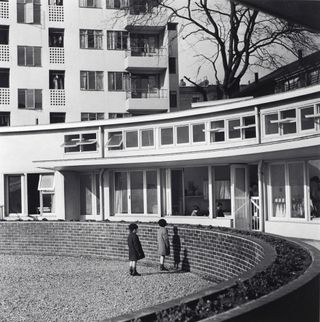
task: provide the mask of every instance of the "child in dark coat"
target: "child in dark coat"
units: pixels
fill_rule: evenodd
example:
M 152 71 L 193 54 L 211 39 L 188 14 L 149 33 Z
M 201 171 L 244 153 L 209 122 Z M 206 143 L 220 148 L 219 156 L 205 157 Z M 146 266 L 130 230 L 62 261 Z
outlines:
M 132 222 L 129 226 L 129 233 L 127 241 L 128 241 L 129 254 L 130 268 L 130 275 L 133 276 L 140 276 L 142 275 L 137 272 L 136 267 L 137 261 L 144 258 L 145 256 L 138 235 L 137 236 L 138 225 Z

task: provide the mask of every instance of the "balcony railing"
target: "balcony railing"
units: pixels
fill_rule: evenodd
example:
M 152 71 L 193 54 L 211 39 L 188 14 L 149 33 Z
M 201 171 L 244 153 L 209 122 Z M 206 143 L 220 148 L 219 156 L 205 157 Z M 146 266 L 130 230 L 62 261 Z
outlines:
M 64 6 L 60 5 L 49 5 L 49 21 L 52 22 L 64 22 Z
M 0 105 L 10 105 L 10 89 L 8 88 L 0 88 Z
M 9 62 L 9 45 L 0 45 L 0 61 L 3 62 Z
M 151 48 L 147 45 L 143 47 L 133 47 L 129 48 L 126 52 L 126 57 L 130 56 L 137 57 L 147 57 L 162 56 L 166 56 L 167 54 L 167 50 L 165 47 L 157 48 Z
M 0 1 L 0 19 L 8 19 L 9 17 L 9 2 Z
M 53 106 L 65 106 L 65 90 L 63 89 L 50 89 L 50 105 Z
M 168 97 L 168 93 L 167 89 L 161 89 L 156 88 L 152 89 L 144 89 L 130 90 L 126 92 L 127 96 L 126 94 L 127 99 L 140 99 L 159 98 L 166 98 Z
M 64 64 L 65 62 L 64 48 L 60 47 L 50 47 L 49 50 L 49 58 L 50 63 L 57 64 Z

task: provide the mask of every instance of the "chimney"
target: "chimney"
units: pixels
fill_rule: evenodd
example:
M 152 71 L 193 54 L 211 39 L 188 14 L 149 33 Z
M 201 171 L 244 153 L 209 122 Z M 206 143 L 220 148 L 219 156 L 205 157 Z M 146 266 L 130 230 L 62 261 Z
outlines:
M 259 74 L 257 72 L 253 75 L 255 75 L 255 83 L 258 83 L 259 79 Z
M 302 49 L 299 49 L 298 52 L 298 59 L 300 62 L 303 58 L 303 53 Z

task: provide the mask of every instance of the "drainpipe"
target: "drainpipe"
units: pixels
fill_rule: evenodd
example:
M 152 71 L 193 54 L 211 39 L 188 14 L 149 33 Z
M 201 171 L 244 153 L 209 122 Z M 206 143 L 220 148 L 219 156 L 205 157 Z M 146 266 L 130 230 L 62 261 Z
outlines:
M 100 186 L 99 184 L 100 194 L 100 214 L 104 221 L 104 192 L 103 177 L 105 170 L 103 167 L 99 172 L 99 178 Z
M 260 223 L 259 221 L 260 227 L 260 231 L 265 231 L 265 227 L 264 226 L 265 222 L 264 205 L 264 196 L 263 192 L 264 182 L 263 177 L 264 179 L 263 170 L 263 161 L 261 160 L 259 160 L 258 167 L 258 183 L 259 199 L 259 203 Z

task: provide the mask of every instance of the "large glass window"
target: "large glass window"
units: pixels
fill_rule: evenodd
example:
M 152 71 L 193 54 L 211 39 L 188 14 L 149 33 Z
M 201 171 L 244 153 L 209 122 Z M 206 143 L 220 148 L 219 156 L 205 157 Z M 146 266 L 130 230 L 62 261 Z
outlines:
M 65 71 L 61 70 L 50 70 L 49 73 L 49 88 L 51 89 L 60 90 L 64 89 Z
M 313 160 L 309 161 L 308 165 L 309 171 L 309 191 L 310 211 L 310 215 L 311 219 L 320 219 L 320 161 L 319 159 L 317 160 Z
M 40 89 L 18 89 L 18 108 L 25 109 L 42 109 L 42 90 Z
M 269 135 L 271 134 L 275 134 L 279 133 L 278 120 L 278 113 L 272 113 L 274 114 L 269 114 L 265 115 L 265 134 Z
M 41 47 L 23 46 L 18 46 L 18 65 L 21 66 L 28 66 L 28 67 L 32 66 L 36 67 L 41 66 Z
M 218 121 L 213 121 L 211 122 L 210 135 L 210 142 L 220 142 L 225 140 L 225 133 L 224 120 L 220 120 Z
M 88 121 L 99 120 L 103 120 L 104 118 L 104 113 L 99 113 L 91 112 L 83 113 L 82 111 L 81 116 L 81 121 Z
M 95 91 L 102 91 L 104 88 L 103 82 L 104 72 L 102 71 L 80 71 L 80 89 L 90 91 L 90 90 Z
M 99 174 L 80 174 L 80 209 L 81 215 L 89 216 L 92 215 L 100 215 L 100 199 L 99 178 Z
M 214 200 L 216 208 L 220 208 L 225 215 L 231 215 L 231 189 L 230 166 L 215 166 L 214 169 Z M 221 210 L 219 214 L 217 209 L 214 215 L 217 216 L 221 216 Z
M 285 178 L 285 164 L 274 164 L 270 166 L 270 184 L 271 190 L 272 212 L 273 217 L 281 218 L 286 216 L 286 201 Z
M 53 28 L 49 28 L 49 47 L 64 47 L 64 29 Z
M 128 200 L 127 179 L 127 172 L 116 172 L 115 175 L 115 184 L 114 203 L 115 213 L 119 214 L 123 214 L 128 213 Z
M 103 0 L 79 0 L 79 7 L 90 8 L 100 8 L 102 7 L 101 5 L 101 1 Z
M 22 193 L 21 195 L 22 189 L 22 182 L 21 184 L 22 179 L 21 175 L 10 175 L 7 177 L 8 187 L 8 212 L 14 214 L 14 213 L 18 214 L 22 213 Z
M 314 119 L 313 114 L 314 116 L 314 108 L 313 106 L 309 106 L 309 107 L 302 108 L 300 109 L 301 123 L 301 130 L 307 130 L 314 129 L 315 125 Z
M 0 25 L 0 45 L 8 45 L 9 43 L 9 26 L 5 25 Z
M 242 128 L 243 132 L 243 135 L 242 135 L 244 139 L 255 138 L 256 136 L 256 135 L 255 116 L 250 116 L 246 117 L 243 117 L 242 120 L 243 124 Z
M 108 72 L 108 90 L 111 91 L 125 91 L 127 87 L 128 75 L 127 73 L 123 72 Z
M 305 204 L 304 199 L 304 164 L 300 162 L 300 163 L 288 163 L 289 179 L 290 194 L 291 212 L 291 218 L 305 218 L 305 212 L 304 208 Z
M 285 134 L 296 133 L 296 111 L 295 109 L 292 109 L 288 110 L 282 111 L 280 112 L 282 128 L 282 133 Z
M 150 214 L 156 214 L 158 213 L 158 209 L 157 184 L 157 171 L 146 171 L 146 182 L 147 188 L 146 186 L 147 194 L 147 213 Z
M 154 133 L 153 129 L 149 129 L 145 130 L 141 130 L 141 146 L 143 147 L 147 147 L 154 146 Z
M 65 153 L 78 152 L 92 151 L 96 151 L 97 149 L 97 142 L 96 133 L 83 133 L 79 134 L 73 134 L 65 135 L 64 138 L 64 149 Z
M 118 132 L 109 132 L 108 135 L 108 139 L 107 146 L 109 150 L 118 150 L 123 148 L 123 135 L 121 131 L 116 131 Z
M 10 70 L 6 68 L 0 68 L 0 88 L 9 88 L 10 78 Z
M 144 208 L 143 187 L 143 172 L 141 171 L 130 172 L 130 176 L 131 200 L 131 212 L 134 213 L 144 213 Z
M 133 148 L 138 147 L 138 131 L 126 131 L 126 148 Z
M 103 34 L 102 30 L 94 30 L 84 29 L 80 29 L 80 48 L 83 49 L 102 49 L 103 45 Z
M 0 112 L 0 127 L 5 126 L 10 126 L 10 112 Z
M 240 119 L 236 119 L 234 120 L 229 120 L 228 123 L 229 132 L 228 130 L 229 135 L 229 139 L 233 139 L 242 137 L 241 136 L 240 125 Z
M 41 1 L 39 0 L 17 0 L 17 22 L 20 23 L 37 24 L 41 24 Z

